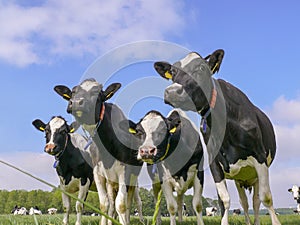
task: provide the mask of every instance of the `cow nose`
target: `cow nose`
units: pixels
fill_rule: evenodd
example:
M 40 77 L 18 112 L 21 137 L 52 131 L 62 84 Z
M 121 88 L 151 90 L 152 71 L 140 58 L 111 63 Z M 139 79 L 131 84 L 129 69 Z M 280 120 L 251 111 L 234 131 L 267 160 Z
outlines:
M 56 145 L 54 144 L 46 144 L 45 148 L 45 152 L 49 154 L 52 154 L 54 149 L 56 148 Z
M 144 158 L 149 158 L 154 156 L 154 154 L 155 156 L 157 151 L 156 147 L 151 146 L 147 146 L 147 147 L 140 148 L 139 151 L 141 157 Z

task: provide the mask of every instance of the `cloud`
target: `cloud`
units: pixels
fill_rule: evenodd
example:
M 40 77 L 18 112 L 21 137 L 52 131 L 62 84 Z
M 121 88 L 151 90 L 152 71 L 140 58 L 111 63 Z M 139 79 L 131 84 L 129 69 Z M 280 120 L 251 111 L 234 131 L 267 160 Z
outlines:
M 34 176 L 44 180 L 56 186 L 59 184 L 59 180 L 55 170 L 52 166 L 54 161 L 53 157 L 46 154 L 37 153 L 33 152 L 16 152 L 12 153 L 6 153 L 0 155 L 0 160 L 8 163 L 29 173 Z M 4 164 L 0 163 L 0 178 L 1 180 L 0 189 L 13 190 L 17 189 L 32 190 L 40 189 L 47 190 L 51 190 L 52 188 L 24 174 Z
M 168 35 L 180 35 L 186 20 L 182 13 L 184 4 L 170 0 L 136 1 L 112 1 L 84 0 L 74 1 L 68 0 L 64 1 L 50 0 L 41 5 L 35 6 L 22 6 L 15 3 L 4 3 L 0 1 L 0 25 L 1 29 L 0 38 L 0 59 L 16 65 L 23 66 L 34 63 L 44 63 L 48 57 L 54 61 L 54 57 L 61 56 L 66 56 L 81 57 L 87 54 L 98 55 L 118 45 L 134 41 L 149 39 L 163 39 Z

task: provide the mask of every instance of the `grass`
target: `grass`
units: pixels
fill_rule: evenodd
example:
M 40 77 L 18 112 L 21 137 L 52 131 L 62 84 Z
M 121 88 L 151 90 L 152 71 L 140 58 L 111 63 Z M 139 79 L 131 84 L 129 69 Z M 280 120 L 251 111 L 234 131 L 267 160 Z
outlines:
M 4 215 L 0 215 L 0 225 L 30 225 L 34 224 L 45 225 L 61 225 L 63 217 L 63 215 L 60 214 L 56 215 L 50 215 L 52 216 L 46 215 L 36 216 L 37 224 L 33 216 L 24 216 Z M 300 215 L 278 215 L 279 219 L 283 225 L 300 225 Z M 82 225 L 98 225 L 100 217 L 82 216 Z M 229 225 L 245 225 L 244 218 L 243 216 L 229 216 Z M 220 224 L 221 220 L 221 216 L 212 217 L 208 217 L 204 216 L 204 221 L 205 225 L 215 225 Z M 181 225 L 187 225 L 196 224 L 195 217 L 186 217 Z M 261 225 L 271 225 L 271 221 L 269 216 L 260 216 Z M 141 225 L 137 217 L 132 217 L 131 221 L 131 225 Z M 75 214 L 70 215 L 70 224 L 74 224 L 76 220 Z M 150 225 L 153 217 L 146 217 L 145 225 Z M 170 223 L 168 218 L 163 218 L 162 225 L 169 225 Z M 254 219 L 252 215 L 251 217 L 252 224 Z

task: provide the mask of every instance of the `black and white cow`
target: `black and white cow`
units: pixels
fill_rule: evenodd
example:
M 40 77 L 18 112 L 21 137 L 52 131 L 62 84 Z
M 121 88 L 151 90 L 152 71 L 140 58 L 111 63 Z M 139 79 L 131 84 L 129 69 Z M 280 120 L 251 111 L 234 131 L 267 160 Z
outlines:
M 268 210 L 269 210 L 273 225 L 280 224 L 273 207 L 273 202 L 269 182 L 269 173 L 268 169 L 274 158 L 276 150 L 275 136 L 272 124 L 268 118 L 260 109 L 253 105 L 244 93 L 229 83 L 221 79 L 216 80 L 212 76 L 216 69 L 218 70 L 224 54 L 224 50 L 217 50 L 209 57 L 207 61 L 201 57 L 198 53 L 192 52 L 179 61 L 172 65 L 166 62 L 156 62 L 154 66 L 156 70 L 163 78 L 172 80 L 173 84 L 167 87 L 164 94 L 164 99 L 167 104 L 187 110 L 198 112 L 202 118 L 201 123 L 201 129 L 208 151 L 210 163 L 210 167 L 216 186 L 219 198 L 222 204 L 220 204 L 222 213 L 222 225 L 228 225 L 228 216 L 230 205 L 230 197 L 227 188 L 225 179 L 234 179 L 238 190 L 241 203 L 245 213 L 246 223 L 250 224 L 248 212 L 248 203 L 244 188 L 249 188 L 254 187 L 253 206 L 255 213 L 255 224 L 259 224 L 259 219 L 258 212 L 261 201 Z
M 215 216 L 217 212 L 217 208 L 215 207 L 206 207 L 206 216 Z
M 294 201 L 295 199 L 297 203 L 297 207 L 294 211 L 295 213 L 300 214 L 300 187 L 296 185 L 293 185 L 292 188 L 288 189 L 289 192 L 291 192 L 294 198 Z
M 156 202 L 161 188 L 165 196 L 170 217 L 170 225 L 176 225 L 176 214 L 178 211 L 178 218 L 181 223 L 182 219 L 182 210 L 184 193 L 192 186 L 194 190 L 193 205 L 197 218 L 197 225 L 203 225 L 202 212 L 202 204 L 203 174 L 203 151 L 199 135 L 195 127 L 182 110 L 173 110 L 166 119 L 160 112 L 152 110 L 145 115 L 137 124 L 131 121 L 125 121 L 120 123 L 120 127 L 125 130 L 129 130 L 140 143 L 138 150 L 137 159 L 146 162 L 153 166 L 148 167 L 148 171 L 153 182 L 153 188 Z M 177 199 L 173 194 L 174 190 L 177 194 Z M 161 221 L 159 216 L 157 221 L 158 225 Z
M 237 209 L 233 209 L 233 215 L 235 215 L 239 216 L 241 214 L 241 210 L 239 208 Z
M 73 133 L 76 128 L 77 130 L 76 122 L 74 122 L 69 126 L 63 117 L 55 116 L 46 124 L 38 119 L 34 120 L 32 123 L 38 130 L 45 133 L 46 143 L 44 150 L 47 153 L 55 157 L 55 162 L 54 166 L 59 177 L 60 183 L 60 187 L 64 190 L 70 193 L 74 193 L 78 191 L 78 199 L 83 201 L 86 199 L 88 192 L 91 187 L 94 187 L 93 191 L 97 191 L 92 184 L 94 180 L 93 177 L 93 172 L 89 150 L 83 150 L 87 142 L 80 134 Z M 62 192 L 62 198 L 63 204 L 66 210 L 63 221 L 63 224 L 69 224 L 70 202 L 70 197 Z M 83 206 L 82 202 L 76 201 L 76 206 L 77 216 L 76 225 L 80 225 Z
M 93 79 L 88 79 L 83 81 L 80 85 L 74 87 L 71 91 L 68 87 L 61 85 L 56 86 L 54 90 L 65 99 L 68 101 L 67 112 L 72 114 L 76 119 L 90 135 L 93 140 L 97 145 L 98 151 L 92 156 L 94 168 L 94 177 L 98 191 L 101 211 L 108 212 L 108 216 L 113 216 L 114 208 L 114 204 L 121 224 L 126 225 L 130 223 L 130 209 L 137 182 L 137 178 L 142 167 L 142 163 L 136 159 L 136 152 L 127 145 L 127 137 L 130 138 L 130 134 L 121 131 L 118 126 L 119 122 L 125 120 L 126 118 L 120 108 L 115 105 L 110 103 L 105 102 L 112 97 L 116 91 L 120 88 L 121 84 L 115 83 L 108 86 L 106 90 L 102 90 L 102 85 Z M 101 224 L 106 224 L 106 218 L 102 217 Z

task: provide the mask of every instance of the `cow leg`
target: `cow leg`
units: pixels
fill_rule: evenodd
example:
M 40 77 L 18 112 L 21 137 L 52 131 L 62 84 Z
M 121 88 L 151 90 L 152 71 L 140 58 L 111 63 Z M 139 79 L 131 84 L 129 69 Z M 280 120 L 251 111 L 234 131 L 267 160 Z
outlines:
M 107 182 L 107 192 L 109 200 L 108 212 L 108 216 L 112 218 L 114 218 L 115 207 L 115 203 L 116 193 L 114 187 L 114 186 L 111 182 Z M 108 225 L 112 225 L 112 221 L 109 220 L 108 223 Z
M 180 224 L 183 220 L 183 215 L 182 213 L 183 209 L 182 211 L 183 205 L 183 195 L 181 194 L 177 194 L 177 199 L 178 215 L 178 220 Z
M 245 221 L 247 225 L 251 225 L 248 209 L 249 209 L 248 201 L 245 191 L 246 190 L 242 187 L 240 185 L 236 180 L 235 183 L 235 184 L 238 191 L 240 203 L 244 211 L 245 219 Z
M 89 179 L 84 186 L 80 185 L 78 195 L 78 199 L 82 200 L 83 202 L 86 199 L 88 192 L 90 184 L 90 183 Z M 77 219 L 75 225 L 81 225 L 81 219 L 83 208 L 83 203 L 82 203 L 78 201 L 76 201 L 76 205 Z
M 254 185 L 253 201 L 254 217 L 255 218 L 254 221 L 254 225 L 258 225 L 260 224 L 259 215 L 259 211 L 261 200 L 260 202 L 259 195 L 259 183 L 257 180 Z
M 155 205 L 156 205 L 158 198 L 159 191 L 161 190 L 161 184 L 158 182 L 153 181 L 152 188 L 153 188 L 154 198 Z M 161 220 L 161 210 L 159 205 L 158 215 L 157 213 L 157 215 L 156 224 L 159 225 L 160 225 L 162 221 Z
M 139 193 L 139 189 L 137 186 L 135 189 L 134 195 L 134 199 L 137 205 L 137 208 L 139 216 L 140 222 L 144 223 L 144 219 L 142 211 L 142 203 Z
M 225 179 L 220 182 L 216 183 L 216 186 L 219 197 L 223 204 L 224 208 L 224 214 L 222 216 L 221 225 L 228 225 L 228 219 L 230 204 L 230 198 L 226 183 L 226 181 Z
M 176 214 L 178 210 L 178 207 L 175 199 L 173 195 L 173 188 L 171 184 L 167 181 L 162 183 L 162 189 L 166 199 L 167 205 L 168 210 L 170 215 L 170 225 L 176 225 Z
M 200 181 L 197 175 L 195 178 L 194 185 L 194 189 L 193 202 L 192 202 L 194 210 L 196 214 L 197 221 L 197 225 L 204 225 L 203 219 L 202 216 L 202 195 L 203 189 Z
M 127 221 L 126 213 L 127 209 L 127 189 L 125 181 L 125 174 L 124 172 L 120 174 L 119 175 L 119 185 L 117 194 L 116 199 L 116 210 L 118 214 L 119 218 L 119 222 L 123 225 L 128 225 L 130 221 Z
M 107 213 L 108 208 L 109 204 L 108 197 L 106 189 L 106 179 L 102 176 L 100 174 L 100 168 L 97 164 L 95 167 L 93 171 L 94 176 L 94 180 L 97 188 L 99 200 L 100 206 L 100 211 L 104 213 Z M 106 225 L 107 223 L 107 219 L 103 216 L 101 216 L 100 225 Z
M 63 193 L 62 192 L 62 197 L 63 205 L 65 209 L 65 212 L 63 220 L 63 224 L 65 225 L 69 224 L 69 220 L 70 208 L 70 197 L 67 195 Z
M 131 222 L 130 221 L 130 212 L 132 205 L 133 198 L 135 190 L 136 190 L 136 186 L 129 186 L 127 190 L 127 206 L 126 213 L 127 221 Z
M 273 202 L 271 193 L 270 189 L 269 180 L 269 176 L 268 167 L 264 164 L 265 163 L 261 164 L 257 162 L 255 165 L 255 169 L 256 169 L 258 175 L 259 189 L 259 197 L 264 206 L 267 208 L 271 217 L 272 223 L 272 225 L 279 225 L 281 224 L 276 215 L 273 206 Z

